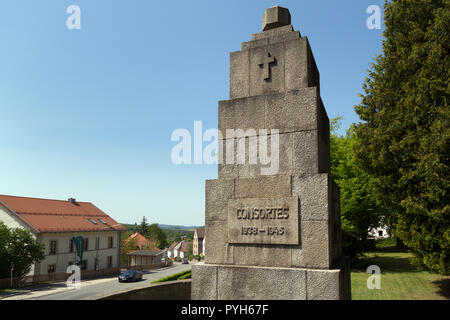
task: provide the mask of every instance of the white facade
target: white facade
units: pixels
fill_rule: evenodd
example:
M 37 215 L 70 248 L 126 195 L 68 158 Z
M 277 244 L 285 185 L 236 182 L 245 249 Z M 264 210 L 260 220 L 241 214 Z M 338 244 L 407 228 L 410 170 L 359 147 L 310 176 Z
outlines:
M 387 226 L 382 226 L 380 227 L 371 229 L 369 232 L 369 236 L 376 239 L 380 239 L 389 238 L 390 236 L 390 234 L 388 232 Z
M 22 228 L 29 229 L 29 227 L 24 223 L 15 217 L 14 217 L 9 213 L 1 206 L 0 207 L 0 221 L 2 221 L 7 227 L 12 228 Z M 35 236 L 34 233 L 33 236 Z
M 95 270 L 95 262 L 97 257 L 98 270 L 109 268 L 108 262 L 111 262 L 111 267 L 115 268 L 120 266 L 120 231 L 112 231 L 108 230 L 97 232 L 81 232 L 37 233 L 27 225 L 14 216 L 13 216 L 0 206 L 0 221 L 10 228 L 21 228 L 30 230 L 34 238 L 39 242 L 45 244 L 45 259 L 38 263 L 32 266 L 31 270 L 28 276 L 33 275 L 44 275 L 48 273 L 49 269 L 54 269 L 54 273 L 65 273 L 69 263 L 75 263 L 76 248 L 73 244 L 73 252 L 70 252 L 70 240 L 75 236 L 81 236 L 88 239 L 88 250 L 83 252 L 83 256 L 82 260 L 86 262 L 87 267 L 86 270 Z M 56 253 L 50 253 L 51 241 L 56 241 Z M 112 237 L 112 248 L 109 248 L 109 237 Z M 99 246 L 97 250 L 96 246 L 96 238 L 99 237 Z
M 180 255 L 181 248 L 183 241 L 182 241 L 176 245 L 173 250 L 173 258 L 177 258 L 178 257 L 183 258 Z
M 82 261 L 86 261 L 86 270 L 96 270 L 95 262 L 97 258 L 97 270 L 119 267 L 120 263 L 119 253 L 120 247 L 120 231 L 101 231 L 99 232 L 79 232 L 57 233 L 42 233 L 38 241 L 45 244 L 45 259 L 36 266 L 36 274 L 47 274 L 49 266 L 55 265 L 57 273 L 66 272 L 67 267 L 71 264 L 75 264 L 76 260 L 76 248 L 73 244 L 73 252 L 70 252 L 70 240 L 75 236 L 81 236 L 88 239 L 88 250 L 83 252 Z M 56 254 L 50 254 L 50 242 L 56 240 Z M 112 248 L 109 248 L 109 237 L 112 237 Z M 96 247 L 96 238 L 99 238 L 99 243 L 98 250 Z M 108 264 L 109 260 L 111 263 L 110 267 Z

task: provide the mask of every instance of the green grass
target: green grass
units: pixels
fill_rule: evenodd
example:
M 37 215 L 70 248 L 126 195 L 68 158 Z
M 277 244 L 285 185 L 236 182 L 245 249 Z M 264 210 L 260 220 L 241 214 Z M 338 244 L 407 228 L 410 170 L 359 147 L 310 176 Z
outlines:
M 450 276 L 443 276 L 425 271 L 417 271 L 410 263 L 411 253 L 407 252 L 397 252 L 392 247 L 384 246 L 379 246 L 378 252 L 367 254 L 367 265 L 378 265 L 381 270 L 381 289 L 368 290 L 367 285 L 367 280 L 370 275 L 363 270 L 352 270 L 351 276 L 352 292 L 352 299 L 357 300 L 423 300 L 450 299 Z
M 187 270 L 170 276 L 164 277 L 158 280 L 151 282 L 154 283 L 158 283 L 167 281 L 180 280 L 187 279 L 191 278 L 191 270 Z
M 14 291 L 16 289 L 0 289 L 0 293 L 6 293 Z

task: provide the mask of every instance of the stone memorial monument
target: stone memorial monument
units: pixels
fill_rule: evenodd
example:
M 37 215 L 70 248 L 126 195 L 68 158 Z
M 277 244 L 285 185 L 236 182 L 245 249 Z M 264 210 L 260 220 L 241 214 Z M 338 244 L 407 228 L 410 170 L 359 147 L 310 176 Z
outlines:
M 252 35 L 252 41 L 242 43 L 241 50 L 230 54 L 230 100 L 219 102 L 219 136 L 219 159 L 226 158 L 219 166 L 219 179 L 206 181 L 205 262 L 192 266 L 192 299 L 259 300 L 291 299 L 295 300 L 316 299 L 351 299 L 349 260 L 342 256 L 341 238 L 339 189 L 330 176 L 329 121 L 320 96 L 319 75 L 307 37 L 301 37 L 300 32 L 292 30 L 290 10 L 276 6 L 266 10 L 263 17 L 263 32 Z M 265 139 L 268 153 L 277 165 L 248 160 L 260 158 Z M 259 149 L 251 146 L 254 141 L 259 142 Z M 229 149 L 236 150 L 230 156 Z M 267 132 L 264 140 L 260 138 Z

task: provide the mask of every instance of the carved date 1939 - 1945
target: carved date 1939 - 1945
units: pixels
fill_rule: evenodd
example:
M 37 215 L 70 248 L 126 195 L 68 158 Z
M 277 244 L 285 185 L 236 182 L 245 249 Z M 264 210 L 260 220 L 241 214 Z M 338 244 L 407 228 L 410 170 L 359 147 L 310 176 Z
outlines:
M 283 235 L 285 231 L 283 227 L 278 227 L 268 226 L 266 227 L 261 228 L 255 227 L 242 227 L 241 230 L 241 235 L 247 235 L 249 236 L 262 234 L 267 235 L 275 235 L 273 236 L 279 235 Z

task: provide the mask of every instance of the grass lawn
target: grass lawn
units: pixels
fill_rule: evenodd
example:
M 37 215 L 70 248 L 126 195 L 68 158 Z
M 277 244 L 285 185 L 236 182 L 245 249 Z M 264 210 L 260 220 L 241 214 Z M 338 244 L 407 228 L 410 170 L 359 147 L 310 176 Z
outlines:
M 351 276 L 352 296 L 352 300 L 423 300 L 450 299 L 450 276 L 443 276 L 425 271 L 418 271 L 410 264 L 409 260 L 413 255 L 408 252 L 397 252 L 393 249 L 387 248 L 383 248 L 377 252 L 367 254 L 367 265 L 378 265 L 381 270 L 381 289 L 377 289 L 369 290 L 366 283 L 369 276 L 364 270 L 352 270 Z

